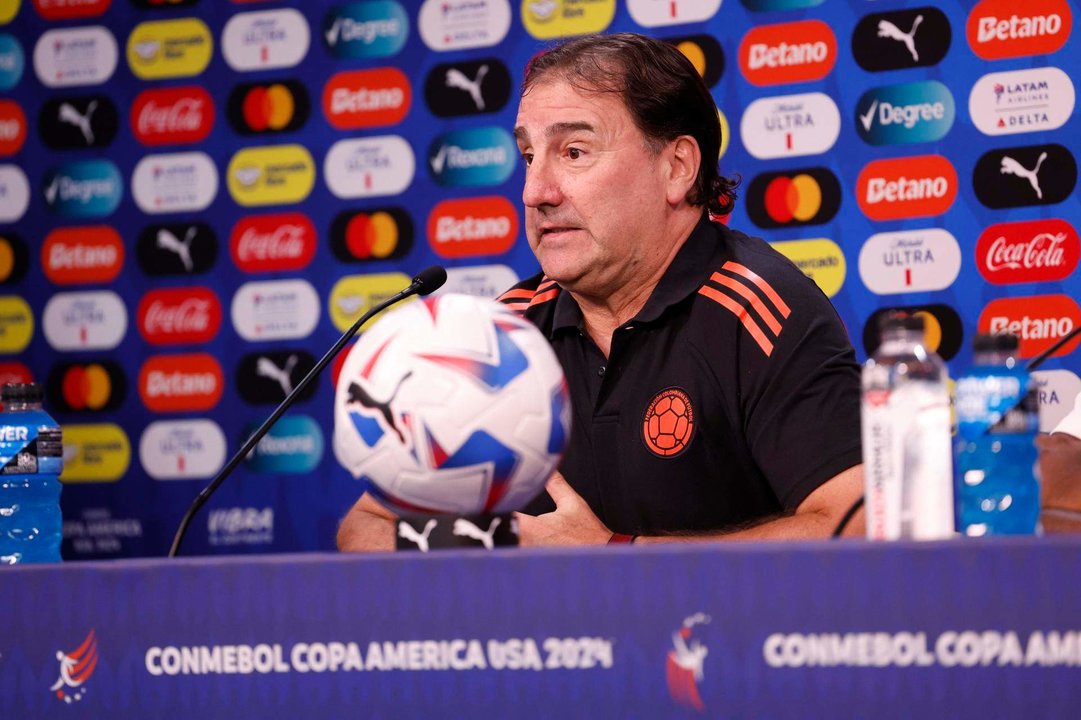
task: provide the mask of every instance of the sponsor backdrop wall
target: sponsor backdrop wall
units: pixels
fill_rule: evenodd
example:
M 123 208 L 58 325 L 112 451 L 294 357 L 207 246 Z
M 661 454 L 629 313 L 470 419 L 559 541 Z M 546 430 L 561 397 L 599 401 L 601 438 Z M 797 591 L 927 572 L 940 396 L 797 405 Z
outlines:
M 765 237 L 815 278 L 840 311 L 862 358 L 872 349 L 874 320 L 885 308 L 906 307 L 926 314 L 930 340 L 957 375 L 969 365 L 971 337 L 978 331 L 1011 329 L 1022 335 L 1022 354 L 1030 358 L 1081 321 L 1078 235 L 1076 77 L 1080 46 L 1071 29 L 1075 8 L 1064 0 L 920 3 L 900 0 L 405 0 L 276 2 L 129 0 L 0 0 L 0 376 L 46 382 L 48 406 L 65 429 L 64 554 L 68 559 L 163 554 L 186 506 L 217 469 L 360 312 L 407 284 L 413 272 L 437 261 L 449 269 L 448 289 L 492 296 L 537 269 L 521 231 L 520 189 L 524 173 L 511 134 L 523 67 L 531 56 L 561 36 L 634 29 L 677 43 L 711 85 L 728 135 L 721 166 L 743 177 L 742 199 L 729 224 Z M 187 536 L 188 553 L 221 553 L 330 549 L 338 518 L 363 488 L 338 466 L 330 450 L 333 377 L 328 372 L 278 425 L 216 495 Z M 1081 387 L 1075 341 L 1045 365 L 1040 375 L 1043 424 L 1050 427 Z

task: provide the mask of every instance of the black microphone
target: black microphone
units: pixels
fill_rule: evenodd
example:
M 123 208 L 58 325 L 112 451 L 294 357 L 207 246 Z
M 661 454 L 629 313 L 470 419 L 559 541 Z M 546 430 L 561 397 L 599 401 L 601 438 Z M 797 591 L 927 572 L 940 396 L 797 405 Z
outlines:
M 248 439 L 196 498 L 183 517 L 174 537 L 167 557 L 175 557 L 178 553 L 187 530 L 194 516 L 241 461 L 250 452 L 301 393 L 369 319 L 388 307 L 413 295 L 426 296 L 442 286 L 447 281 L 447 271 L 442 267 L 434 264 L 415 275 L 410 285 L 398 293 L 373 307 L 356 321 L 323 356 L 279 405 L 267 419 Z

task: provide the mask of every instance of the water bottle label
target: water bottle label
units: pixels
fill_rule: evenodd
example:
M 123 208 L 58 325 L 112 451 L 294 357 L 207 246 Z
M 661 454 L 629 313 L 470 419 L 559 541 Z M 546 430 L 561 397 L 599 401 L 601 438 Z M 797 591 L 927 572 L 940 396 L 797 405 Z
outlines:
M 976 373 L 960 379 L 956 385 L 955 404 L 959 432 L 962 437 L 971 440 L 976 439 L 985 433 L 996 434 L 1033 433 L 1039 428 L 1038 400 L 1034 387 L 1028 387 L 1027 375 L 1015 374 Z
M 0 474 L 12 474 L 59 473 L 62 468 L 62 434 L 58 427 L 38 427 L 22 425 L 0 425 Z

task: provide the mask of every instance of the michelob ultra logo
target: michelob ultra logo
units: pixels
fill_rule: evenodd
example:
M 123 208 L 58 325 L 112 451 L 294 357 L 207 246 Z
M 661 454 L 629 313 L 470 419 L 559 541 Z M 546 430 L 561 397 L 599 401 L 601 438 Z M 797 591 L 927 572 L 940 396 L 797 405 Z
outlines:
M 846 277 L 847 269 L 844 253 L 836 243 L 828 239 L 811 239 L 805 240 L 774 242 L 770 245 L 794 263 L 802 272 L 813 280 L 827 297 L 834 297 L 843 285 Z
M 48 171 L 44 177 L 42 192 L 47 208 L 56 215 L 78 218 L 89 217 L 101 217 L 109 215 L 116 209 L 123 195 L 123 180 L 116 166 L 110 160 L 98 159 L 69 162 Z
M 1054 143 L 1044 145 L 1014 147 L 989 151 L 980 157 L 973 170 L 973 188 L 980 202 L 992 209 L 1053 204 L 1062 202 L 1069 198 L 1075 188 L 1077 179 L 1077 163 L 1067 147 Z
M 246 283 L 238 289 L 231 302 L 231 316 L 235 331 L 245 340 L 256 341 L 305 338 L 313 332 L 319 320 L 319 297 L 313 286 L 305 280 L 294 279 Z
M 405 118 L 411 106 L 412 94 L 410 83 L 405 74 L 397 68 L 382 68 L 341 72 L 331 77 L 324 88 L 323 97 L 323 111 L 329 123 L 340 130 L 346 130 L 397 124 Z
M 114 410 L 122 405 L 127 389 L 127 381 L 119 364 L 109 359 L 86 363 L 64 362 L 56 364 L 50 371 L 46 389 L 50 407 L 62 412 L 97 412 Z
M 0 231 L 0 284 L 13 284 L 19 282 L 24 278 L 29 267 L 29 255 L 26 244 L 15 232 L 6 231 Z
M 152 345 L 198 344 L 208 342 L 216 336 L 221 324 L 222 314 L 218 296 L 207 287 L 178 287 L 151 290 L 142 297 L 137 310 L 139 330 L 144 339 Z
M 550 39 L 603 32 L 611 23 L 614 17 L 616 4 L 615 0 L 522 0 L 521 5 L 522 23 L 529 34 L 538 39 Z M 634 14 L 634 3 L 629 8 Z
M 46 238 L 41 250 L 42 269 L 49 280 L 57 285 L 108 283 L 116 278 L 123 267 L 125 254 L 123 242 L 115 229 L 108 226 L 84 226 L 53 229 Z
M 329 313 L 332 321 L 339 330 L 344 332 L 365 312 L 373 306 L 392 297 L 409 284 L 411 280 L 407 275 L 399 272 L 345 276 L 335 283 L 329 297 Z M 370 327 L 370 319 L 362 328 Z M 400 305 L 414 300 L 410 298 Z
M 390 56 L 399 52 L 405 44 L 409 30 L 409 18 L 401 4 L 392 0 L 371 0 L 366 2 L 355 2 L 333 8 L 324 18 L 322 26 L 322 37 L 326 47 L 333 56 L 344 59 L 377 58 Z
M 861 172 L 857 180 L 857 201 L 863 213 L 874 221 L 941 215 L 951 207 L 956 197 L 958 185 L 956 172 L 950 161 L 938 154 L 871 161 Z
M 407 141 L 398 136 L 379 136 L 359 139 L 340 140 L 331 147 L 324 160 L 324 177 L 328 187 L 335 196 L 344 199 L 393 195 L 403 192 L 412 182 L 415 170 L 415 158 L 411 147 Z
M 750 154 L 759 160 L 819 154 L 824 153 L 833 147 L 839 135 L 841 125 L 839 109 L 828 95 L 821 93 L 802 94 L 762 98 L 751 103 L 744 112 L 740 124 L 740 133 L 744 144 Z
M 306 473 L 315 469 L 322 458 L 324 447 L 324 438 L 319 426 L 311 417 L 304 415 L 290 415 L 281 418 L 257 444 L 253 451 L 246 458 L 247 467 L 256 472 L 290 474 Z M 242 437 L 246 440 L 258 427 L 258 423 L 251 423 L 243 430 Z
M 51 21 L 93 17 L 103 14 L 108 8 L 113 0 L 33 0 L 34 9 L 45 19 Z M 17 0 L 13 4 L 16 9 L 19 4 Z M 4 15 L 1 10 L 0 15 Z
M 156 214 L 203 210 L 214 200 L 218 190 L 218 177 L 216 165 L 205 152 L 186 152 L 144 156 L 138 163 L 132 173 L 132 193 L 138 207 L 145 213 Z
M 656 27 L 695 22 L 703 22 L 713 17 L 719 10 L 723 0 L 670 0 L 659 2 L 655 0 L 628 0 L 628 11 L 636 23 L 645 27 Z
M 497 196 L 447 200 L 436 205 L 430 213 L 428 221 L 428 235 L 431 248 L 441 257 L 452 258 L 502 254 L 512 247 L 518 234 L 518 218 L 514 206 L 505 198 Z
M 953 125 L 955 113 L 954 99 L 946 85 L 936 81 L 922 81 L 875 88 L 864 93 L 856 105 L 856 129 L 861 138 L 872 145 L 892 145 L 906 143 L 932 142 L 945 136 Z
M 124 476 L 131 462 L 131 446 L 128 438 L 121 426 L 111 423 L 83 424 L 65 423 L 63 427 L 64 465 L 60 478 L 63 483 L 101 483 L 116 482 Z
M 839 182 L 834 174 L 826 168 L 812 167 L 779 172 L 764 173 L 755 177 L 748 187 L 746 205 L 748 215 L 753 222 L 760 227 L 769 229 L 774 228 L 821 224 L 829 221 L 837 214 L 841 200 L 841 191 Z
M 969 45 L 977 56 L 989 60 L 1048 54 L 1061 49 L 1070 35 L 1072 24 L 1072 13 L 1067 0 L 1027 0 L 1021 3 L 1010 0 L 981 0 L 969 13 L 966 29 Z
M 141 23 L 134 28 L 127 41 L 127 60 L 132 72 L 141 79 L 148 80 L 197 76 L 207 68 L 213 53 L 213 38 L 206 24 L 196 18 L 184 18 L 175 20 L 151 21 Z
M 702 34 L 671 38 L 665 38 L 665 41 L 675 46 L 693 65 L 708 87 L 714 87 L 723 73 L 725 65 L 725 58 L 723 50 L 718 41 L 713 36 Z
M 946 230 L 932 228 L 920 230 L 878 233 L 870 237 L 862 247 L 859 257 L 859 272 L 864 283 L 872 292 L 881 295 L 943 290 L 952 285 L 959 273 L 961 266 L 961 250 L 955 237 Z
M 439 137 L 429 146 L 428 157 L 429 170 L 440 185 L 452 187 L 498 185 L 507 180 L 513 171 L 518 157 L 517 145 L 507 130 L 498 127 L 483 127 L 449 132 Z
M 226 24 L 222 32 L 222 52 L 227 64 L 233 69 L 239 71 L 251 71 L 293 67 L 300 63 L 307 54 L 310 44 L 310 29 L 303 15 L 295 9 L 278 9 L 274 10 L 240 13 L 232 16 Z
M 880 319 L 883 315 L 899 311 L 904 313 L 921 317 L 924 321 L 924 346 L 938 355 L 947 362 L 957 355 L 963 343 L 963 329 L 960 317 L 954 309 L 944 304 L 927 304 L 925 305 L 895 306 L 880 308 L 872 313 L 864 325 L 862 337 L 867 357 L 873 355 L 880 343 Z
M 34 317 L 31 309 L 27 302 L 20 297 L 12 295 L 8 296 L 0 296 L 0 353 L 7 354 L 19 353 L 26 348 L 32 338 L 34 327 Z
M 128 317 L 125 304 L 115 292 L 109 291 L 55 293 L 46 304 L 42 317 L 43 328 L 46 339 L 52 348 L 59 351 L 110 350 L 118 346 L 126 334 Z
M 494 46 L 506 38 L 511 22 L 511 8 L 508 0 L 425 0 L 418 13 L 418 29 L 422 39 L 429 48 L 438 51 L 445 51 Z M 584 11 L 584 5 L 592 0 L 564 0 L 578 3 Z M 593 0 L 603 2 L 608 0 Z
M 495 299 L 519 281 L 519 277 L 511 267 L 501 264 L 473 265 L 455 268 L 447 268 L 447 280 L 443 286 L 437 290 L 435 294 L 458 293 Z
M 739 54 L 740 68 L 747 81 L 754 85 L 763 86 L 818 80 L 824 77 L 832 70 L 837 58 L 837 45 L 833 30 L 825 23 L 818 20 L 806 20 L 796 22 L 754 27 L 744 37 L 740 44 Z
M 101 26 L 88 26 L 68 29 L 50 30 L 40 36 L 35 46 L 33 60 L 35 72 L 42 84 L 48 87 L 59 87 L 97 85 L 105 82 L 114 74 L 118 60 L 118 49 L 115 38 L 109 30 Z
M 951 46 L 952 32 L 949 21 L 944 13 L 936 8 L 927 6 L 908 9 L 869 14 L 860 19 L 852 35 L 852 51 L 857 63 L 866 71 L 884 71 L 937 65 L 943 58 Z
M 1036 386 L 1039 403 L 1040 432 L 1050 432 L 1075 408 L 1075 399 L 1081 392 L 1081 379 L 1073 372 L 1063 369 L 1039 370 L 1032 372 L 1032 378 Z
M 1033 282 L 1054 282 L 1063 280 L 1073 274 L 1081 257 L 1081 242 L 1077 232 L 1071 224 L 1061 219 L 1045 219 L 1029 221 L 1004 223 L 989 226 L 978 238 L 975 250 L 976 266 L 987 281 L 997 285 Z
M 978 324 L 979 332 L 996 334 L 1011 333 L 1020 337 L 1019 356 L 1023 358 L 1033 357 L 1045 351 L 1066 335 L 1081 322 L 1081 310 L 1074 299 L 1064 294 L 1000 298 L 991 301 L 981 313 Z M 1077 336 L 1053 353 L 1051 357 L 1061 357 L 1071 354 L 1081 342 L 1081 336 Z
M 231 234 L 230 249 L 233 261 L 240 270 L 251 273 L 300 270 L 309 265 L 315 254 L 317 243 L 317 233 L 312 221 L 301 212 L 242 217 L 234 226 Z
M 25 116 L 19 104 L 11 100 L 0 99 L 0 156 L 6 156 L 15 154 L 20 150 L 25 140 L 27 123 Z
M 974 85 L 969 95 L 969 111 L 974 124 L 984 134 L 993 136 L 1058 129 L 1072 117 L 1075 104 L 1075 93 L 1072 79 L 1059 68 L 1043 67 L 983 75 Z
M 22 218 L 28 207 L 30 199 L 30 189 L 26 175 L 19 166 L 12 164 L 0 165 L 0 223 L 13 223 Z
M 209 410 L 216 406 L 222 395 L 224 384 L 224 377 L 220 364 L 212 355 L 205 353 L 192 353 L 179 355 L 161 355 L 152 357 L 143 364 L 139 377 L 139 392 L 144 405 L 153 412 L 165 413 Z
M 330 243 L 334 256 L 345 262 L 363 262 L 377 260 L 398 259 L 408 254 L 412 248 L 414 239 L 414 228 L 411 218 L 402 208 L 386 207 L 357 211 L 346 211 L 337 215 L 331 224 Z
M 130 122 L 135 138 L 145 145 L 164 145 L 197 143 L 205 140 L 213 127 L 215 110 L 213 99 L 204 88 L 197 86 L 152 89 L 141 92 L 134 101 L 130 115 Z
M 210 420 L 157 421 L 148 425 L 140 438 L 139 449 L 140 462 L 149 476 L 156 480 L 176 480 L 208 478 L 214 475 L 224 463 L 226 450 L 226 440 L 220 426 Z
M 315 180 L 314 160 L 303 145 L 282 145 L 243 149 L 233 156 L 227 169 L 227 184 L 231 195 L 238 204 L 246 206 L 275 205 L 300 202 L 310 194 Z
M 12 35 L 5 33 L 0 35 L 0 90 L 6 91 L 14 87 L 21 79 L 25 63 L 23 51 L 17 39 Z
M 227 115 L 233 128 L 242 135 L 265 134 L 295 131 L 306 123 L 310 113 L 310 101 L 304 85 L 294 80 L 282 80 L 271 83 L 246 83 L 239 85 L 232 90 L 227 101 Z

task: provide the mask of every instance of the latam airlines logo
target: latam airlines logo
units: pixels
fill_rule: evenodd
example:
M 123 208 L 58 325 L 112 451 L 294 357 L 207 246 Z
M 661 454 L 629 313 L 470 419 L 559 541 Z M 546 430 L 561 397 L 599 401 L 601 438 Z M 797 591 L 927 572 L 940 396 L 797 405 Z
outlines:
M 116 293 L 109 291 L 59 293 L 52 296 L 46 305 L 43 314 L 43 327 L 45 336 L 52 349 L 60 351 L 111 350 L 119 345 L 126 333 L 128 317 L 125 305 Z
M 393 0 L 372 0 L 367 2 L 355 2 L 333 9 L 325 16 L 322 27 L 322 37 L 326 47 L 334 57 L 345 59 L 376 58 L 387 57 L 397 54 L 405 44 L 409 31 L 409 18 L 402 6 Z
M 292 144 L 241 149 L 230 161 L 227 172 L 227 183 L 230 194 L 238 204 L 246 206 L 274 205 L 296 203 L 305 199 L 310 193 L 314 185 L 315 177 L 314 159 L 303 145 Z
M 116 108 L 111 99 L 104 95 L 94 95 L 81 97 L 53 98 L 44 103 L 38 117 L 39 134 L 45 144 L 54 149 L 75 149 L 105 147 L 112 143 L 119 126 L 119 120 Z
M 615 16 L 616 0 L 522 0 L 521 7 L 523 25 L 529 34 L 538 39 L 548 39 L 603 32 L 611 23 Z M 670 2 L 670 6 L 674 9 L 679 2 Z M 634 9 L 633 2 L 630 8 L 633 15 Z
M 218 241 L 212 228 L 205 222 L 157 224 L 149 226 L 140 232 L 137 242 L 136 255 L 138 263 L 143 272 L 152 277 L 188 275 L 204 273 L 214 265 L 218 249 Z
M 841 200 L 841 191 L 839 182 L 834 174 L 826 168 L 814 167 L 781 172 L 764 173 L 755 177 L 748 187 L 746 205 L 748 216 L 758 226 L 767 229 L 821 224 L 829 221 L 837 214 Z
M 47 88 L 96 85 L 106 82 L 114 74 L 118 60 L 118 47 L 115 39 L 109 30 L 101 26 L 89 26 L 76 28 L 48 31 L 42 34 L 35 45 L 33 60 L 36 76 Z
M 973 86 L 969 99 L 969 112 L 976 127 L 986 135 L 1004 135 L 1057 129 L 1066 123 L 1072 115 L 1075 104 L 1075 93 L 1072 80 L 1065 72 L 1053 66 L 983 75 Z
M 741 117 L 740 130 L 743 143 L 751 155 L 760 160 L 818 154 L 825 153 L 833 147 L 839 135 L 841 124 L 839 111 L 833 100 L 823 93 L 808 93 L 804 94 L 763 98 L 752 102 Z
M 943 290 L 951 286 L 959 274 L 962 262 L 959 244 L 954 236 L 945 230 L 932 228 L 921 230 L 879 233 L 870 237 L 862 247 L 859 257 L 859 272 L 864 283 L 872 292 L 881 295 Z
M 30 189 L 26 175 L 19 166 L 10 164 L 8 165 L 0 165 L 0 222 L 7 223 L 13 223 L 22 218 L 28 207 L 30 199 Z
M 277 350 L 279 351 L 250 353 L 240 361 L 235 374 L 237 388 L 242 398 L 247 402 L 253 404 L 277 404 L 293 392 L 301 380 L 314 368 L 316 361 L 312 355 L 302 350 Z M 309 400 L 314 394 L 318 384 L 318 379 L 308 384 L 298 396 L 298 400 Z
M 123 181 L 118 169 L 111 161 L 101 159 L 70 162 L 48 171 L 45 175 L 42 190 L 46 205 L 51 212 L 60 216 L 80 218 L 89 217 L 101 217 L 109 215 L 116 209 L 123 195 Z
M 244 217 L 237 222 L 231 233 L 230 250 L 234 264 L 243 272 L 253 273 L 300 270 L 309 265 L 315 254 L 317 242 L 317 231 L 310 219 L 302 213 L 283 213 L 277 214 Z
M 508 0 L 425 0 L 418 14 L 418 30 L 425 44 L 434 51 L 446 51 L 495 46 L 507 36 L 511 23 L 511 10 Z M 591 0 L 577 0 L 585 4 Z
M 936 65 L 945 57 L 951 45 L 952 31 L 946 15 L 939 9 L 932 7 L 921 7 L 866 15 L 858 22 L 852 36 L 852 53 L 858 64 L 865 70 L 875 72 Z
M 145 156 L 139 161 L 132 174 L 132 192 L 137 205 L 144 213 L 154 214 L 204 210 L 214 200 L 218 190 L 218 173 L 215 165 L 209 156 L 202 152 L 188 152 Z
M 1081 257 L 1081 241 L 1073 226 L 1062 219 L 1048 219 L 997 224 L 986 229 L 977 240 L 975 251 L 976 266 L 987 281 L 997 285 L 1033 282 L 1054 282 L 1063 280 L 1073 274 Z
M 408 78 L 398 68 L 387 68 L 347 71 L 336 74 L 328 80 L 323 93 L 323 111 L 329 123 L 340 130 L 346 130 L 391 125 L 401 122 L 409 112 L 412 99 L 412 90 Z
M 324 437 L 318 424 L 311 417 L 304 415 L 291 415 L 281 418 L 259 442 L 251 453 L 245 458 L 249 468 L 256 472 L 290 474 L 306 473 L 314 470 L 322 459 L 324 448 Z M 259 426 L 253 423 L 244 429 L 243 437 L 247 439 Z
M 498 127 L 482 127 L 450 132 L 439 137 L 430 145 L 428 153 L 428 165 L 433 177 L 440 185 L 452 187 L 497 185 L 506 181 L 514 170 L 518 156 L 516 143 L 507 131 Z
M 877 221 L 941 215 L 951 207 L 957 195 L 958 183 L 956 172 L 950 161 L 940 155 L 926 155 L 873 161 L 863 168 L 857 180 L 857 200 L 862 211 L 870 218 Z
M 428 235 L 431 248 L 440 256 L 446 258 L 470 257 L 505 253 L 512 247 L 518 235 L 519 223 L 515 208 L 505 197 L 492 196 L 486 197 L 442 201 L 431 210 L 428 222 Z
M 243 83 L 234 88 L 230 93 L 227 103 L 227 115 L 232 126 L 238 133 L 244 135 L 267 134 L 296 131 L 307 122 L 311 109 L 307 90 L 303 84 L 294 80 L 283 80 L 271 83 Z
M 980 332 L 993 334 L 1012 333 L 1020 338 L 1019 356 L 1023 358 L 1033 357 L 1043 352 L 1067 335 L 1081 322 L 1081 309 L 1071 297 L 1063 294 L 1005 298 L 993 299 L 981 313 L 978 324 Z M 1081 341 L 1080 335 L 1053 353 L 1051 357 L 1061 357 L 1072 353 Z
M 245 340 L 256 341 L 305 338 L 313 332 L 319 320 L 319 297 L 313 286 L 305 280 L 286 280 L 246 283 L 238 289 L 231 302 L 231 316 L 235 331 Z
M 92 17 L 103 14 L 109 7 L 112 0 L 33 0 L 34 8 L 44 19 L 53 21 Z M 17 0 L 14 4 L 17 9 L 19 4 Z M 0 10 L 0 15 L 4 14 Z
M 324 160 L 324 177 L 328 187 L 335 196 L 342 199 L 396 195 L 404 191 L 412 182 L 415 171 L 415 159 L 412 148 L 407 141 L 398 136 L 379 136 L 360 139 L 340 140 L 331 147 Z
M 973 187 L 977 197 L 985 206 L 995 209 L 1060 203 L 1069 198 L 1076 185 L 1077 177 L 1077 166 L 1073 155 L 1059 143 L 994 150 L 985 153 L 977 162 L 973 171 Z
M 495 58 L 485 58 L 480 60 L 462 61 L 438 65 L 429 72 L 425 82 L 425 99 L 433 114 L 439 117 L 454 117 L 499 112 L 509 101 L 512 83 L 510 73 L 502 62 Z
M 145 90 L 136 97 L 130 113 L 130 123 L 136 139 L 144 145 L 156 146 L 161 145 L 198 143 L 206 139 L 213 127 L 215 111 L 213 99 L 204 88 L 197 86 L 177 87 Z
M 14 87 L 21 79 L 23 73 L 25 61 L 22 48 L 17 39 L 11 34 L 0 34 L 0 90 L 5 91 Z
M 310 31 L 307 21 L 299 11 L 292 9 L 279 9 L 236 14 L 229 19 L 222 32 L 222 52 L 228 66 L 237 71 L 251 71 L 294 67 L 300 63 L 307 54 L 310 44 Z
M 127 59 L 132 72 L 141 79 L 148 80 L 197 76 L 205 70 L 213 54 L 213 38 L 206 24 L 195 17 L 173 20 L 142 22 L 134 28 L 127 41 Z
M 983 59 L 992 60 L 1053 53 L 1062 48 L 1070 35 L 1072 24 L 1072 13 L 1067 0 L 1026 0 L 1023 4 L 1009 0 L 982 0 L 972 9 L 967 22 L 967 36 L 969 44 L 975 54 Z
M 628 0 L 628 10 L 632 18 L 636 23 L 645 27 L 656 27 L 698 22 L 704 22 L 716 15 L 723 0 L 670 0 L 658 2 L 657 0 Z
M 0 156 L 8 156 L 17 153 L 22 147 L 26 137 L 27 125 L 26 118 L 19 104 L 11 100 L 0 100 Z
M 205 353 L 193 353 L 180 355 L 162 355 L 151 357 L 141 368 L 139 379 L 139 394 L 145 406 L 153 412 L 162 413 L 204 411 L 215 407 L 221 398 L 224 386 L 224 376 L 219 363 L 212 355 Z
M 74 228 L 58 228 L 49 233 L 41 248 L 41 262 L 44 273 L 51 282 L 58 285 L 108 283 L 116 278 L 123 267 L 125 254 L 123 242 L 115 229 L 106 225 Z
M 150 290 L 140 301 L 137 312 L 140 333 L 147 342 L 153 345 L 195 344 L 208 342 L 216 336 L 221 324 L 222 315 L 219 300 L 212 290 L 204 287 L 179 287 L 174 288 Z
M 759 26 L 749 31 L 741 41 L 739 50 L 740 68 L 745 78 L 753 85 L 762 86 L 818 80 L 824 77 L 832 70 L 837 58 L 837 44 L 832 29 L 825 23 L 816 19 L 797 22 Z
M 140 462 L 148 475 L 155 480 L 179 480 L 209 478 L 219 470 L 225 461 L 226 441 L 220 426 L 209 419 L 175 421 L 158 421 L 148 424 L 140 439 L 139 448 Z
M 407 255 L 412 248 L 414 240 L 414 228 L 411 218 L 403 209 L 395 207 L 386 207 L 357 211 L 345 211 L 336 216 L 332 223 L 330 231 L 330 245 L 335 256 L 345 262 L 363 262 L 378 260 L 398 259 Z
M 893 85 L 870 90 L 864 93 L 856 105 L 856 129 L 861 138 L 872 145 L 892 145 L 906 143 L 932 142 L 945 136 L 952 127 L 955 114 L 954 100 L 948 88 L 936 80 Z

